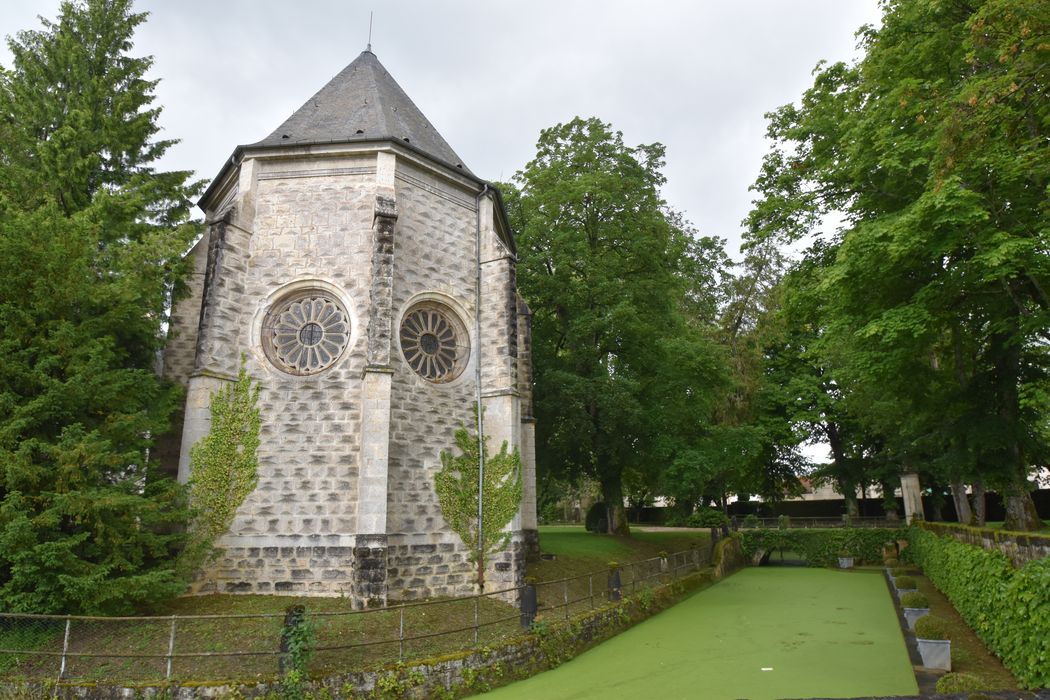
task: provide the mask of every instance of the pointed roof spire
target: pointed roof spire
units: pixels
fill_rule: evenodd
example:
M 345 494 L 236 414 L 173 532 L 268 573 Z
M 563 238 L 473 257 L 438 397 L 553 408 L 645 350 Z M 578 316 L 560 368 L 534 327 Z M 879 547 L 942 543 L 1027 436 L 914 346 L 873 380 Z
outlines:
M 264 139 L 248 147 L 263 147 L 387 140 L 405 144 L 414 150 L 452 167 L 469 172 L 458 156 L 372 53 L 370 46 L 285 121 L 281 126 Z

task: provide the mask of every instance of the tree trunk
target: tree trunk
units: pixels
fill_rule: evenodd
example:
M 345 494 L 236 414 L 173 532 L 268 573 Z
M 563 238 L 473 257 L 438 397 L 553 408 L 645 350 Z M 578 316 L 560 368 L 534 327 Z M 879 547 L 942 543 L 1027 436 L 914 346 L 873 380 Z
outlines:
M 859 517 L 859 510 L 856 492 L 856 488 L 854 484 L 843 478 L 836 479 L 839 488 L 844 498 L 847 516 L 852 519 Z
M 845 502 L 847 514 L 851 519 L 859 517 L 859 507 L 855 489 L 852 486 L 848 488 L 848 492 L 845 496 Z
M 928 515 L 927 519 L 934 522 L 939 522 L 943 520 L 942 508 L 944 503 L 943 488 L 940 484 L 932 484 L 930 491 L 930 495 L 928 499 Z
M 626 536 L 630 534 L 623 504 L 623 495 L 622 482 L 619 474 L 604 476 L 601 480 L 601 487 L 604 501 L 606 505 L 608 534 Z
M 978 480 L 973 484 L 972 497 L 972 507 L 974 518 L 974 525 L 978 527 L 984 527 L 986 523 L 986 491 L 983 481 Z
M 856 485 L 851 478 L 846 476 L 849 466 L 840 437 L 837 424 L 829 422 L 825 425 L 825 433 L 827 437 L 837 475 L 835 479 L 839 490 L 844 497 L 847 516 L 852 519 L 858 517 L 859 513 L 856 492 Z
M 1021 362 L 1021 343 L 1009 342 L 1015 339 L 1019 323 L 1015 314 L 1008 329 L 993 336 L 993 347 L 997 352 L 996 370 L 999 383 L 1000 415 L 1008 429 L 1016 429 L 1021 422 L 1018 384 Z M 1028 488 L 1026 459 L 1018 435 L 1019 431 L 1015 430 L 1005 454 L 1012 479 L 1006 494 L 1006 518 L 1003 529 L 1019 531 L 1034 531 L 1043 527 L 1035 507 Z
M 1007 530 L 1020 531 L 1038 531 L 1043 525 L 1035 507 L 1026 483 L 1019 484 L 1015 482 L 1010 487 L 1007 493 L 1006 504 L 1006 517 L 1003 528 Z
M 959 478 L 952 480 L 950 485 L 958 519 L 959 524 L 970 525 L 973 523 L 973 516 L 971 510 L 969 501 L 966 493 L 965 486 Z
M 898 510 L 898 505 L 894 494 L 895 490 L 891 482 L 884 480 L 879 482 L 882 495 L 882 505 L 886 520 L 892 522 L 899 522 L 900 518 Z

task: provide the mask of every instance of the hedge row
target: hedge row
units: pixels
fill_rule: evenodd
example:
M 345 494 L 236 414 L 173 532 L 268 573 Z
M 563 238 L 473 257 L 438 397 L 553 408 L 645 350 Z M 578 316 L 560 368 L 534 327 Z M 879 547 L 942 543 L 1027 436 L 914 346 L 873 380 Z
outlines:
M 836 566 L 840 553 L 848 553 L 859 563 L 882 563 L 882 545 L 905 536 L 905 530 L 878 528 L 847 528 L 815 529 L 749 529 L 741 531 L 745 553 L 750 557 L 757 551 L 769 551 L 780 549 L 796 552 L 802 555 L 810 566 L 821 567 Z
M 940 537 L 929 531 L 914 526 L 909 532 L 910 547 L 905 551 L 913 561 L 921 566 L 926 576 L 947 598 L 974 631 L 1013 673 L 1024 688 L 1050 687 L 1050 559 L 1035 560 L 1018 569 L 1013 568 L 1006 556 L 1001 553 L 968 545 L 949 537 Z

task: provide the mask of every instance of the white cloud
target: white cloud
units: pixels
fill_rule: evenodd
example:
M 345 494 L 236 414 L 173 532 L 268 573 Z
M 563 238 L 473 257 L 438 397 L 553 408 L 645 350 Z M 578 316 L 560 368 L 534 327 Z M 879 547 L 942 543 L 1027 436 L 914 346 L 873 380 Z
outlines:
M 749 209 L 751 185 L 766 149 L 764 112 L 798 98 L 811 81 L 811 70 L 819 59 L 849 60 L 855 55 L 853 34 L 861 24 L 878 22 L 878 0 L 754 0 L 730 3 L 539 0 L 531 2 L 383 2 L 240 0 L 140 0 L 138 7 L 152 14 L 136 36 L 135 53 L 154 55 L 165 136 L 183 140 L 167 156 L 163 167 L 195 170 L 203 179 L 213 177 L 236 145 L 256 141 L 267 134 L 366 47 L 369 10 L 374 8 L 373 51 L 474 172 L 489 179 L 507 179 L 531 158 L 540 129 L 578 116 L 597 116 L 623 131 L 628 144 L 662 141 L 668 149 L 666 199 L 707 233 L 739 240 L 739 223 Z M 35 15 L 56 16 L 57 0 L 5 5 L 0 34 L 38 27 Z M 0 64 L 9 65 L 10 55 L 0 50 Z

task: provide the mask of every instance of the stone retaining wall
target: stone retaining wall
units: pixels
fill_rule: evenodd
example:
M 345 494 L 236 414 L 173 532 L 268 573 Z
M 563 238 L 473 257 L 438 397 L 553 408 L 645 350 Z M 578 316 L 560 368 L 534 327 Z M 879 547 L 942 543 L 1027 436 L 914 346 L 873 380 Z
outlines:
M 999 551 L 1009 559 L 1015 568 L 1020 568 L 1031 561 L 1050 557 L 1050 536 L 1044 535 L 1007 532 L 948 523 L 932 522 L 917 522 L 916 525 L 943 537 L 951 537 L 963 543 L 993 551 Z

